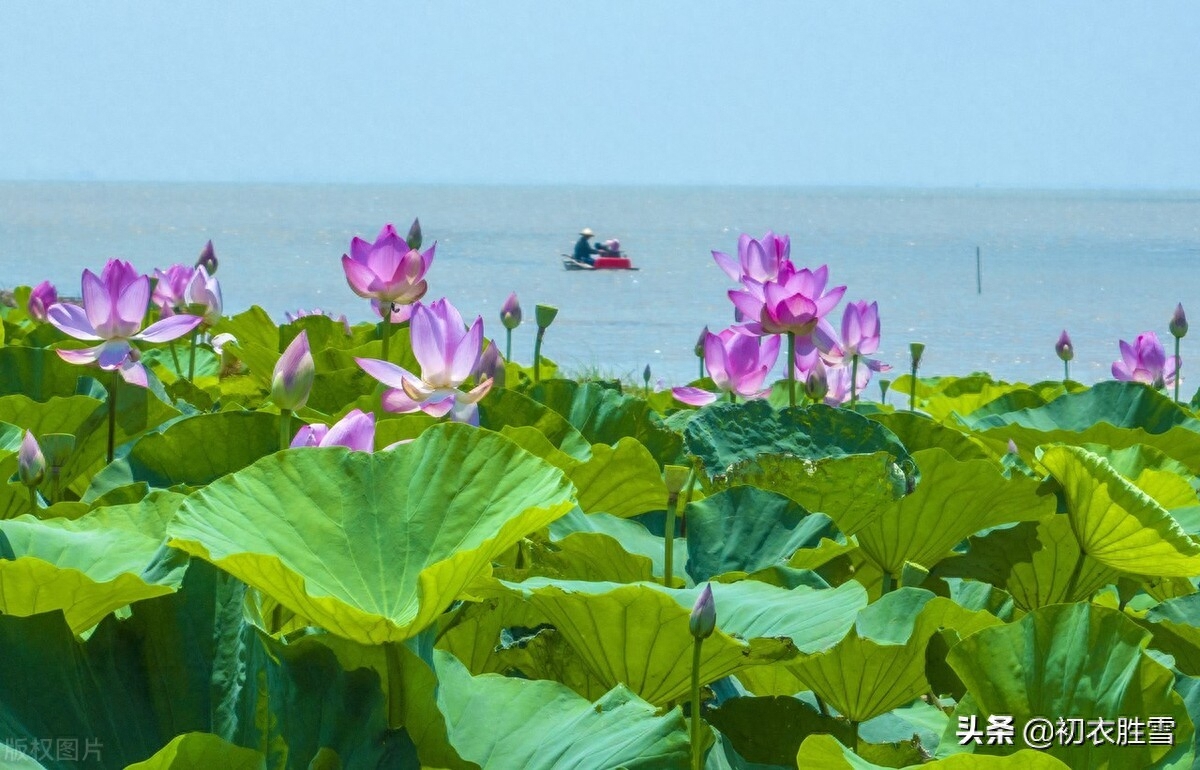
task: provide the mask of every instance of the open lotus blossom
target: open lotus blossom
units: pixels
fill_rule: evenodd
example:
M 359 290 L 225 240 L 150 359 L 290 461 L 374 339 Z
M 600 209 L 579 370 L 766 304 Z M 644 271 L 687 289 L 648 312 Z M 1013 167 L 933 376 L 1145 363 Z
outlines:
M 1119 343 L 1122 360 L 1113 363 L 1111 369 L 1113 377 L 1118 380 L 1142 382 L 1158 388 L 1174 384 L 1178 362 L 1175 356 L 1168 357 L 1155 332 L 1149 331 L 1138 336 L 1132 345 L 1121 339 Z
M 798 337 L 812 334 L 828 314 L 840 301 L 846 289 L 845 285 L 825 290 L 828 279 L 828 266 L 822 266 L 815 271 L 805 268 L 797 271 L 789 261 L 781 264 L 777 277 L 760 285 L 752 281 L 743 282 L 743 289 L 728 291 L 728 297 L 750 322 L 746 324 L 746 330 L 756 334 L 792 333 Z M 832 327 L 827 327 L 826 335 L 833 337 Z
M 410 329 L 412 350 L 421 368 L 421 375 L 417 376 L 394 364 L 376 359 L 358 358 L 357 362 L 363 370 L 390 388 L 382 396 L 383 407 L 391 412 L 408 413 L 419 409 L 436 418 L 450 413 L 452 420 L 478 425 L 478 403 L 491 387 L 494 380 L 486 378 L 466 393 L 459 388 L 477 369 L 482 352 L 483 334 L 483 318 L 477 317 L 469 329 L 465 329 L 461 315 L 447 299 L 440 299 L 427 306 L 415 303 Z
M 738 239 L 738 256 L 736 260 L 726 253 L 713 250 L 712 256 L 720 268 L 732 279 L 740 283 L 745 283 L 746 279 L 761 284 L 777 277 L 782 264 L 789 261 L 790 249 L 790 238 L 786 235 L 780 236 L 768 231 L 759 241 L 743 233 Z
M 89 270 L 84 270 L 82 280 L 83 307 L 58 302 L 48 309 L 48 320 L 63 332 L 77 339 L 102 342 L 94 347 L 77 350 L 57 349 L 58 355 L 68 362 L 81 365 L 98 365 L 101 369 L 118 371 L 127 382 L 144 387 L 148 384 L 147 374 L 131 341 L 166 342 L 187 334 L 203 320 L 195 315 L 176 315 L 162 319 L 140 332 L 150 300 L 149 278 L 136 272 L 129 262 L 110 258 L 99 277 Z
M 717 334 L 707 333 L 704 344 L 704 358 L 708 373 L 719 390 L 749 399 L 761 398 L 769 393 L 769 388 L 764 389 L 763 384 L 768 374 L 775 364 L 779 353 L 780 341 L 778 335 L 765 339 L 740 333 L 732 329 L 726 329 Z M 677 387 L 672 390 L 674 397 L 683 403 L 699 406 L 715 402 L 718 398 L 718 394 L 694 387 Z
M 409 248 L 408 243 L 398 235 L 393 225 L 388 223 L 380 232 L 373 244 L 357 237 L 351 241 L 350 254 L 342 256 L 342 264 L 350 288 L 362 298 L 379 300 L 381 316 L 385 305 L 409 305 L 424 296 L 428 287 L 424 278 L 433 261 L 436 243 L 423 253 Z
M 342 419 L 330 426 L 318 423 L 303 426 L 297 433 L 291 442 L 290 447 L 318 447 L 341 446 L 358 451 L 370 452 L 374 450 L 375 432 L 375 422 L 373 414 L 354 409 L 345 415 Z
M 166 271 L 155 269 L 154 273 L 156 281 L 151 298 L 154 304 L 160 308 L 161 315 L 165 317 L 184 312 L 188 303 L 187 291 L 195 273 L 195 268 L 181 264 L 173 264 Z
M 878 372 L 889 371 L 892 367 L 877 360 L 866 357 L 878 351 L 880 339 L 880 326 L 877 303 L 873 302 L 868 305 L 864 300 L 848 303 L 843 312 L 840 338 L 832 339 L 827 336 L 828 327 L 820 325 L 814 330 L 814 344 L 819 349 L 821 357 L 829 364 L 834 365 L 849 363 L 856 357 L 870 369 Z
M 55 287 L 48 281 L 43 281 L 32 289 L 27 307 L 30 317 L 39 322 L 46 322 L 48 308 L 59 301 Z
M 838 406 L 851 400 L 852 394 L 851 384 L 852 374 L 852 368 L 847 365 L 831 365 L 826 368 L 826 374 L 828 389 L 823 402 L 831 406 Z M 863 393 L 870 381 L 872 370 L 868 367 L 860 367 L 853 374 L 855 385 L 853 393 Z

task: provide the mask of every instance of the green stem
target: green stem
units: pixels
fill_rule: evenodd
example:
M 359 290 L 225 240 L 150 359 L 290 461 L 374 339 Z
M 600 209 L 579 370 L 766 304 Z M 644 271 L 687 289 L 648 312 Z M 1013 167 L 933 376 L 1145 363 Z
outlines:
M 117 412 L 117 394 L 119 378 L 119 374 L 117 370 L 113 370 L 111 374 L 109 391 L 108 396 L 108 423 L 107 446 L 107 462 L 110 463 L 114 460 L 115 440 L 116 416 Z
M 860 723 L 857 721 L 851 720 L 852 740 L 852 750 L 857 754 L 859 750 L 860 741 L 859 736 L 859 727 Z
M 857 353 L 852 356 L 851 377 L 850 387 L 851 391 L 850 405 L 852 409 L 856 406 L 857 398 L 856 379 L 859 357 Z
M 1081 550 L 1071 575 L 1065 592 L 1063 598 L 1063 602 L 1070 602 L 1074 601 L 1073 597 L 1077 589 L 1078 581 L 1081 575 L 1085 560 L 1086 554 Z
M 1069 379 L 1069 361 L 1064 360 L 1064 387 Z
M 1181 366 L 1180 351 L 1180 338 L 1176 336 L 1175 341 L 1174 351 L 1176 367 L 1175 371 L 1174 394 L 1174 400 L 1178 403 L 1180 399 L 1180 371 Z
M 687 531 L 686 527 L 687 523 L 686 510 L 692 498 L 695 485 L 698 478 L 694 466 L 689 472 L 689 474 L 682 503 L 679 509 L 680 533 L 680 537 L 686 537 Z
M 819 694 L 813 691 L 813 694 L 817 704 L 820 714 L 825 717 L 829 717 L 829 711 L 824 701 Z
M 893 577 L 888 571 L 884 571 L 882 576 L 881 595 L 885 595 L 891 591 L 893 587 Z
M 190 348 L 189 357 L 188 378 L 189 382 L 194 381 L 194 375 L 196 355 L 196 349 L 198 334 L 197 330 L 192 330 L 190 337 Z
M 664 529 L 664 569 L 663 586 L 670 588 L 673 581 L 673 550 L 675 535 L 678 506 L 678 495 L 668 495 L 666 518 Z
M 36 517 L 39 507 L 36 487 L 30 486 L 28 488 L 30 508 L 30 513 Z
M 917 367 L 915 362 L 914 362 L 911 369 L 911 373 L 909 407 L 909 412 L 915 412 L 915 395 L 917 375 Z
M 732 391 L 730 391 L 729 395 L 730 403 L 737 403 L 737 398 L 736 394 Z
M 705 375 L 705 361 L 702 355 L 698 357 L 699 361 L 699 378 L 703 379 Z
M 292 410 L 282 409 L 280 413 L 279 445 L 280 451 L 289 447 L 291 439 L 290 427 Z
M 795 360 L 795 333 L 788 331 L 787 336 L 787 372 L 789 399 L 789 406 L 796 406 Z
M 382 331 L 381 335 L 382 339 L 382 360 L 389 361 L 389 346 L 392 329 L 392 304 L 390 303 L 381 303 L 382 319 Z
M 169 345 L 174 365 L 175 371 L 177 376 L 181 376 L 183 371 L 181 365 L 177 352 L 176 342 L 172 340 Z
M 703 758 L 700 744 L 702 723 L 700 693 L 700 664 L 702 639 L 696 637 L 694 641 L 692 666 L 691 711 L 691 732 L 692 770 L 700 770 L 703 766 Z
M 506 362 L 511 360 L 512 331 L 513 330 L 506 327 L 506 349 L 505 358 Z
M 535 384 L 540 382 L 540 355 L 545 329 L 539 326 L 535 339 L 534 358 L 534 380 Z

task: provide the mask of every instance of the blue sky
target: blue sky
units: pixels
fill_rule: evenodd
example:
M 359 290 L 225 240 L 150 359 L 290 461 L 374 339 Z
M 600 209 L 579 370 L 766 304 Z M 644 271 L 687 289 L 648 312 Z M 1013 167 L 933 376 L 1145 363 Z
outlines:
M 0 4 L 0 179 L 79 179 L 226 181 L 823 185 L 1200 188 L 1200 2 L 831 2 L 595 1 L 463 2 L 95 3 L 44 1 Z

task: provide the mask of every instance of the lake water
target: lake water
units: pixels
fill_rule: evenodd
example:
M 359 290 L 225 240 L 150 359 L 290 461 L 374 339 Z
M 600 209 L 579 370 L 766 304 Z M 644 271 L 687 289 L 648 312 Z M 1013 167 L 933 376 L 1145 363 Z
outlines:
M 110 255 L 130 259 L 141 271 L 194 259 L 206 240 L 214 240 L 228 313 L 259 303 L 279 320 L 288 309 L 320 307 L 364 321 L 370 310 L 346 286 L 339 259 L 356 233 L 371 241 L 383 223 L 394 222 L 402 233 L 420 215 L 427 243 L 438 243 L 427 300 L 447 296 L 468 319 L 481 313 L 487 331 L 503 339 L 497 311 L 510 291 L 517 291 L 528 320 L 514 335 L 515 358 L 528 362 L 532 355 L 534 303 L 560 306 L 543 351 L 571 370 L 591 369 L 639 379 L 644 365 L 673 385 L 695 376 L 694 342 L 704 324 L 715 330 L 733 321 L 728 279 L 711 260 L 711 249 L 735 253 L 738 233 L 760 236 L 769 229 L 792 236 L 792 260 L 802 267 L 829 263 L 832 280 L 848 286 L 847 299 L 878 300 L 883 327 L 882 358 L 905 369 L 909 341 L 926 342 L 924 374 L 963 374 L 984 369 L 1001 378 L 1031 381 L 1062 376 L 1052 346 L 1063 327 L 1069 330 L 1078 352 L 1071 374 L 1085 383 L 1107 378 L 1120 339 L 1154 329 L 1169 347 L 1166 325 L 1177 301 L 1200 319 L 1200 193 L 1080 193 L 834 189 L 226 185 L 59 183 L 0 183 L 0 287 L 51 279 L 66 293 L 77 294 L 81 268 L 97 270 Z M 583 226 L 621 240 L 640 272 L 565 272 L 559 261 Z M 976 246 L 982 250 L 982 292 L 976 290 Z M 1184 359 L 1200 340 L 1184 339 Z

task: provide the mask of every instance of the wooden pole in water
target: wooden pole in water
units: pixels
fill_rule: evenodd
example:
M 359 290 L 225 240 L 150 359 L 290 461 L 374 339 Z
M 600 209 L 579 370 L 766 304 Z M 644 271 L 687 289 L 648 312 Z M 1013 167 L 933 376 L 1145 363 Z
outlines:
M 981 268 L 981 254 L 980 247 L 976 246 L 977 278 L 977 294 L 982 294 Z

